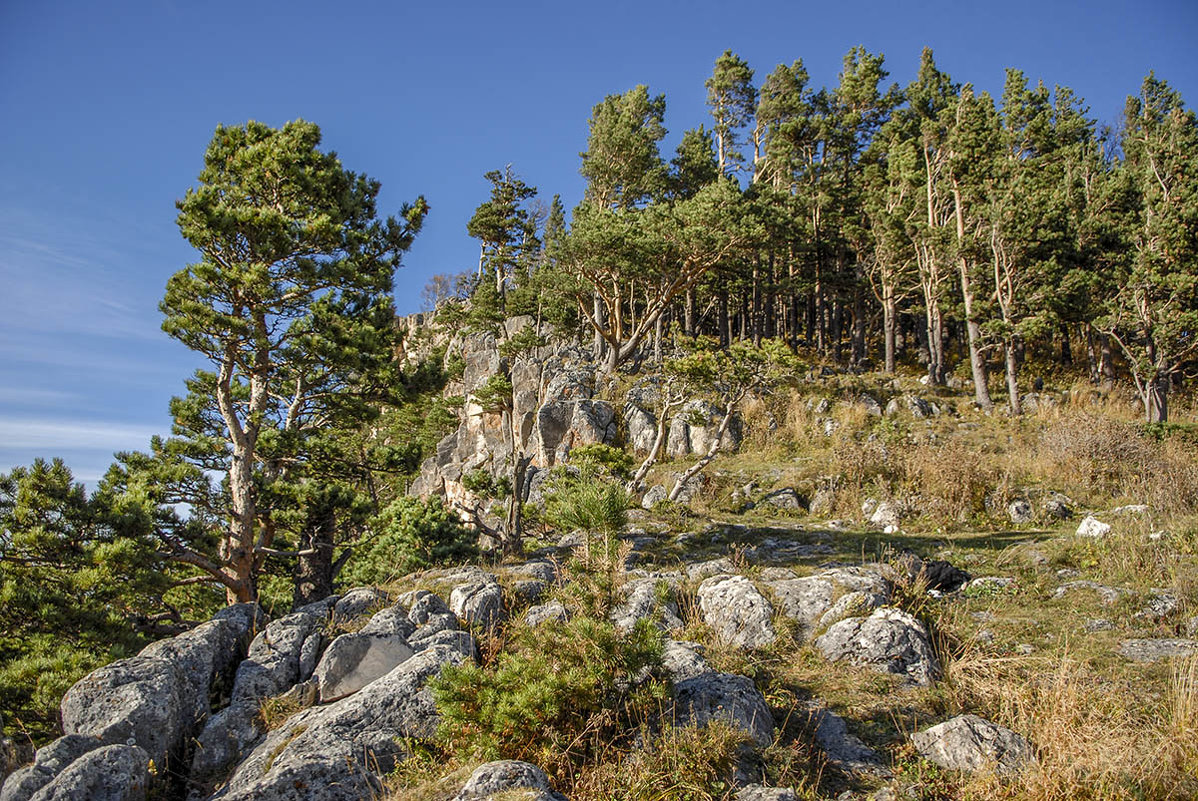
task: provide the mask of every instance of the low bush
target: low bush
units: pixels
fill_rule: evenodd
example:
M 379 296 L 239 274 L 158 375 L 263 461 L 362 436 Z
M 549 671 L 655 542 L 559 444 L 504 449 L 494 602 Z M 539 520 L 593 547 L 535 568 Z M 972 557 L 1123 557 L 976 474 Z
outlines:
M 404 496 L 396 499 L 379 514 L 372 525 L 373 535 L 359 542 L 341 574 L 341 582 L 347 586 L 384 584 L 400 576 L 432 566 L 467 562 L 477 556 L 476 537 L 437 497 L 427 501 Z

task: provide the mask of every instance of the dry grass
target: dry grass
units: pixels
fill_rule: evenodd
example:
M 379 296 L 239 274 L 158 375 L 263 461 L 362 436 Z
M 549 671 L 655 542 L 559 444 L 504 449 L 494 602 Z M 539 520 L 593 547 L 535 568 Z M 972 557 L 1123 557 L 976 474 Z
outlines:
M 962 798 L 1060 799 L 1191 799 L 1198 790 L 1198 775 L 1193 770 L 1198 759 L 1198 739 L 1193 736 L 1197 724 L 1195 694 L 1198 671 L 1193 658 L 1176 669 L 1169 700 L 1162 705 L 1149 697 L 1136 698 L 1137 688 L 1110 677 L 1065 653 L 1057 658 L 997 657 L 976 653 L 950 663 L 942 689 L 959 711 L 975 711 L 1024 735 L 1035 747 L 1039 761 L 1012 786 L 988 775 L 966 780 L 960 789 Z

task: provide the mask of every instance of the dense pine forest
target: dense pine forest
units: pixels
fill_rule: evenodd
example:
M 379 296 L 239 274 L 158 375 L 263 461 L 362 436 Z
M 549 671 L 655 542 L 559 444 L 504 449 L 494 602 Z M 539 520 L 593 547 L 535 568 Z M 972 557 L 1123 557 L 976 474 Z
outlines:
M 891 84 L 883 57 L 855 47 L 845 57 L 837 86 L 813 87 L 801 59 L 764 73 L 727 50 L 705 82 L 710 117 L 683 132 L 674 153 L 662 153 L 667 98 L 642 85 L 596 103 L 580 156 L 586 194 L 574 210 L 523 181 L 516 163 L 485 174 L 492 190 L 463 226 L 480 243 L 478 263 L 433 279 L 424 290 L 426 314 L 397 319 L 392 282 L 432 207 L 420 196 L 389 217 L 376 208 L 379 182 L 344 168 L 311 122 L 219 126 L 196 184 L 178 203 L 178 226 L 199 256 L 170 277 L 160 306 L 164 331 L 206 360 L 171 403 L 172 429 L 135 452 L 119 453 L 104 479 L 87 490 L 61 461 L 42 460 L 0 476 L 0 708 L 7 737 L 39 747 L 59 733 L 58 700 L 79 677 L 160 637 L 185 631 L 225 604 L 257 602 L 277 614 L 360 584 L 378 584 L 405 573 L 475 559 L 511 560 L 576 528 L 616 536 L 653 481 L 663 484 L 658 512 L 685 525 L 730 508 L 727 494 L 687 504 L 686 488 L 723 453 L 742 472 L 754 461 L 820 462 L 794 482 L 806 513 L 826 490 L 824 515 L 859 513 L 862 500 L 913 487 L 947 500 L 921 518 L 929 531 L 984 529 L 1008 507 L 990 497 L 1018 477 L 1082 482 L 1074 491 L 1119 498 L 1145 492 L 1191 527 L 1198 500 L 1193 468 L 1193 381 L 1198 372 L 1198 118 L 1166 81 L 1150 73 L 1131 95 L 1117 127 L 1101 127 L 1075 92 L 1008 70 L 1001 98 L 945 74 L 925 49 L 913 83 Z M 619 402 L 652 385 L 657 428 L 640 447 L 626 429 L 551 466 L 522 444 L 518 365 L 566 352 L 595 371 L 595 397 Z M 816 418 L 813 391 L 838 402 L 867 384 L 958 400 L 975 439 L 942 446 L 961 476 L 937 474 L 878 443 L 918 450 L 886 417 Z M 1088 451 L 1086 477 L 1059 466 L 997 467 L 1004 443 L 1030 441 L 1045 385 L 1087 389 L 1116 412 L 1110 439 Z M 494 415 L 495 460 L 460 478 L 477 507 L 412 489 L 424 465 L 470 416 Z M 699 425 L 688 398 L 708 398 L 712 446 L 667 456 L 670 425 Z M 488 336 L 498 355 L 471 387 L 461 339 Z M 533 473 L 552 469 L 541 504 L 528 502 Z M 1117 467 L 1132 442 L 1135 470 Z

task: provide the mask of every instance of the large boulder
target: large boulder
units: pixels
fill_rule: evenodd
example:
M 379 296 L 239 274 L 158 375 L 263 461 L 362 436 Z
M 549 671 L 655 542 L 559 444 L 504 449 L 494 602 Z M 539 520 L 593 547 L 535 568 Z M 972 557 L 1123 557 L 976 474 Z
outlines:
M 888 778 L 893 774 L 885 766 L 880 755 L 850 732 L 844 719 L 818 702 L 809 702 L 807 706 L 809 717 L 808 725 L 814 739 L 832 763 L 845 772 Z
M 815 639 L 814 644 L 824 657 L 831 661 L 843 661 L 885 673 L 895 674 L 916 685 L 929 686 L 940 670 L 924 626 L 910 615 L 898 609 L 882 608 L 865 617 L 848 618 L 832 625 L 825 634 Z
M 772 643 L 777 637 L 772 621 L 774 611 L 772 605 L 748 579 L 742 576 L 713 576 L 703 581 L 698 590 L 699 605 L 705 622 L 711 627 L 716 637 L 732 645 L 747 649 L 761 647 Z
M 474 771 L 459 793 L 454 797 L 453 801 L 484 801 L 500 795 L 520 790 L 530 791 L 520 797 L 540 801 L 565 801 L 564 797 L 552 791 L 547 775 L 539 768 L 527 762 L 511 760 L 503 760 L 483 764 Z
M 242 763 L 231 778 L 221 801 L 299 801 L 306 798 L 324 801 L 356 801 L 380 791 L 379 777 L 408 755 L 403 744 L 406 738 L 428 738 L 434 735 L 438 719 L 430 690 L 424 685 L 447 664 L 459 664 L 467 658 L 452 647 L 440 645 L 418 654 L 355 694 L 334 703 L 300 712 L 267 736 Z
M 1006 774 L 1015 773 L 1035 760 L 1034 751 L 1026 739 L 1017 733 L 972 714 L 959 716 L 920 732 L 911 735 L 911 741 L 920 754 L 944 768 L 972 772 L 989 769 Z
M 149 755 L 141 748 L 135 745 L 114 744 L 91 750 L 74 761 L 51 781 L 31 796 L 29 801 L 143 801 L 146 797 L 150 779 L 149 768 Z
M 773 718 L 764 697 L 748 677 L 724 673 L 706 672 L 678 682 L 674 685 L 677 713 L 676 724 L 702 726 L 713 720 L 720 720 L 747 734 L 758 747 L 767 747 L 773 740 Z
M 196 733 L 200 723 L 208 716 L 211 690 L 216 681 L 224 680 L 245 653 L 252 631 L 262 618 L 257 606 L 244 604 L 223 609 L 214 619 L 190 631 L 170 639 L 152 643 L 134 657 L 117 661 L 88 675 L 65 693 L 61 708 L 64 733 L 91 736 L 105 744 L 135 744 L 144 749 L 155 764 L 161 765 Z

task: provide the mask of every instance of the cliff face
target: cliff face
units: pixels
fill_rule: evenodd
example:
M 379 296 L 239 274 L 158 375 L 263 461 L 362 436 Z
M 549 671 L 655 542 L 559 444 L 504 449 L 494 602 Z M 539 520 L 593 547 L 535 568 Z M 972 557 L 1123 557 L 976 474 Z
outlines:
M 434 345 L 445 347 L 445 360 L 460 360 L 464 366 L 461 377 L 446 388 L 445 395 L 463 397 L 459 426 L 439 443 L 434 454 L 427 458 L 409 492 L 424 497 L 438 494 L 459 510 L 477 513 L 484 522 L 494 521 L 501 511 L 489 507 L 487 499 L 465 486 L 480 472 L 493 479 L 511 478 L 518 460 L 527 464 L 519 489 L 525 501 L 538 502 L 540 486 L 552 467 L 567 462 L 573 448 L 596 443 L 626 446 L 636 456 L 643 457 L 653 445 L 658 419 L 656 378 L 644 378 L 625 391 L 615 391 L 615 382 L 603 374 L 589 349 L 577 342 L 556 340 L 544 325 L 538 332 L 532 317 L 509 318 L 502 333 L 431 334 L 427 317 L 419 315 L 404 319 L 403 326 L 420 344 L 409 347 L 404 356 L 413 362 L 427 357 Z M 696 399 L 673 417 L 662 456 L 674 458 L 705 452 L 719 418 L 719 411 Z M 530 328 L 548 342 L 511 357 L 503 355 L 503 343 Z M 488 396 L 491 380 L 498 376 L 510 380 L 511 392 L 500 405 Z

